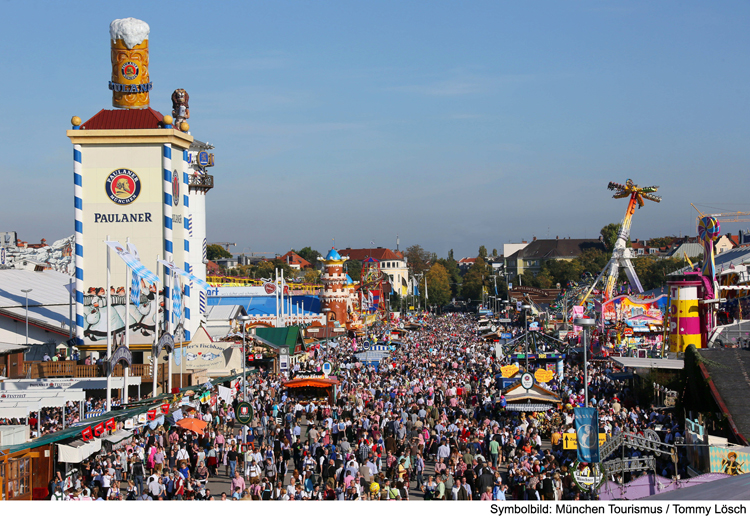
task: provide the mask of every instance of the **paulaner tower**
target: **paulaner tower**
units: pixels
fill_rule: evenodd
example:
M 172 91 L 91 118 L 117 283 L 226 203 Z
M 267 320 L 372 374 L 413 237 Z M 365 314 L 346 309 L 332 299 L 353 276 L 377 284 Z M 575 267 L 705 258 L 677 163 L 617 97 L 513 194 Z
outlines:
M 140 303 L 129 307 L 130 347 L 135 356 L 140 351 L 150 351 L 157 323 L 170 322 L 171 297 L 164 268 L 157 264 L 157 258 L 169 261 L 205 281 L 204 251 L 205 243 L 205 194 L 213 185 L 213 177 L 206 172 L 213 163 L 213 156 L 204 152 L 212 146 L 194 139 L 188 131 L 188 95 L 184 89 L 176 89 L 172 97 L 173 112 L 164 115 L 150 107 L 149 94 L 152 87 L 149 72 L 149 25 L 142 21 L 130 18 L 113 21 L 110 27 L 112 74 L 110 85 L 114 109 L 101 110 L 85 122 L 76 116 L 71 120 L 73 127 L 66 132 L 73 144 L 75 209 L 76 341 L 81 349 L 105 349 L 107 318 L 116 339 L 124 333 L 126 320 L 126 265 L 116 257 L 111 259 L 111 306 L 106 306 L 106 237 L 124 244 L 128 241 L 134 245 L 143 264 L 161 277 L 162 283 L 155 288 L 141 288 Z M 183 320 L 187 341 L 202 321 L 198 291 L 183 281 Z

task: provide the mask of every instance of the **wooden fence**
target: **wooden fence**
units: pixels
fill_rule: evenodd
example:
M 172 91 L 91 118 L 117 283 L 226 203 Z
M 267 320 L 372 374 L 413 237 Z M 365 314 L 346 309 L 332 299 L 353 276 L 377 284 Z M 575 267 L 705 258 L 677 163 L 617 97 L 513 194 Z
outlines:
M 24 362 L 23 373 L 28 378 L 92 378 L 105 376 L 102 367 L 95 365 L 88 365 L 80 364 L 75 361 L 50 361 L 48 362 Z M 142 382 L 152 382 L 152 366 L 149 364 L 134 364 L 130 366 L 129 376 L 141 377 Z M 111 375 L 117 377 L 123 376 L 123 368 L 122 364 L 118 364 Z

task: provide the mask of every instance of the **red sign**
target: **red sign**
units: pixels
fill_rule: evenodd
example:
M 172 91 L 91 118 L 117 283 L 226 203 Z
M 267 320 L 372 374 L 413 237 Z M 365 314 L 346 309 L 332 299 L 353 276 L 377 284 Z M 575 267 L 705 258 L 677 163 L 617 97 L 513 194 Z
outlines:
M 156 419 L 156 410 L 149 410 L 147 413 L 147 419 L 148 421 L 152 421 Z
M 250 354 L 249 356 L 248 354 L 248 361 L 253 361 L 254 359 L 254 355 Z
M 217 399 L 216 395 L 212 395 L 210 399 L 210 404 L 211 406 L 215 406 L 217 402 Z
M 116 428 L 116 423 L 114 418 L 110 418 L 105 422 L 105 426 L 107 430 L 115 430 Z
M 275 293 L 276 291 L 276 283 L 266 282 L 263 286 L 266 293 L 266 294 L 270 295 Z
M 170 407 L 169 403 L 165 403 L 161 404 L 161 410 L 163 414 L 167 414 L 169 411 Z
M 96 437 L 100 436 L 104 433 L 105 429 L 104 423 L 99 423 L 99 424 L 95 426 L 93 432 Z
M 287 295 L 289 294 L 289 288 L 286 284 L 284 287 L 284 294 Z
M 83 440 L 85 441 L 89 441 L 93 439 L 93 432 L 91 427 L 87 427 L 81 432 Z
M 633 329 L 631 328 L 626 328 L 624 331 L 624 335 L 627 336 L 632 336 L 633 334 Z

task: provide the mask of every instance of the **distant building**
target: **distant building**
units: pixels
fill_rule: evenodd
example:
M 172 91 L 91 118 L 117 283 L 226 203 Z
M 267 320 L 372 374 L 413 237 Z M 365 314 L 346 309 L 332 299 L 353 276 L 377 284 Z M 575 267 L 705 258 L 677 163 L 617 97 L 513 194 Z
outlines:
M 340 255 L 346 257 L 351 260 L 357 260 L 363 262 L 369 258 L 379 260 L 381 272 L 387 276 L 392 287 L 400 295 L 406 295 L 409 282 L 409 271 L 407 265 L 407 260 L 401 252 L 388 249 L 386 248 L 379 247 L 375 248 L 356 249 L 348 248 L 339 250 Z
M 476 261 L 476 258 L 461 258 L 457 263 L 457 264 L 459 268 L 462 272 L 465 272 L 473 266 Z
M 289 267 L 297 270 L 310 269 L 313 267 L 311 263 L 303 258 L 293 251 L 290 251 L 285 254 L 279 258 L 282 261 L 288 265 Z
M 229 270 L 237 268 L 239 264 L 237 257 L 231 257 L 229 258 L 220 258 L 216 260 L 216 264 L 225 269 Z
M 507 270 L 507 276 L 510 281 L 528 271 L 534 275 L 538 274 L 544 262 L 550 260 L 572 260 L 579 256 L 587 249 L 598 249 L 606 252 L 606 248 L 601 239 L 534 239 L 527 246 L 506 258 Z

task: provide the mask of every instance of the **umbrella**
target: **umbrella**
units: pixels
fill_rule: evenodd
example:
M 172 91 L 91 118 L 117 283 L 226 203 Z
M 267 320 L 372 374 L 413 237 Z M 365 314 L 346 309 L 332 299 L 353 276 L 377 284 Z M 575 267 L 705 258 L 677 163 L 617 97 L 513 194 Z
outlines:
M 194 432 L 200 434 L 204 434 L 204 429 L 208 422 L 193 418 L 187 418 L 181 420 L 177 422 L 177 426 Z

